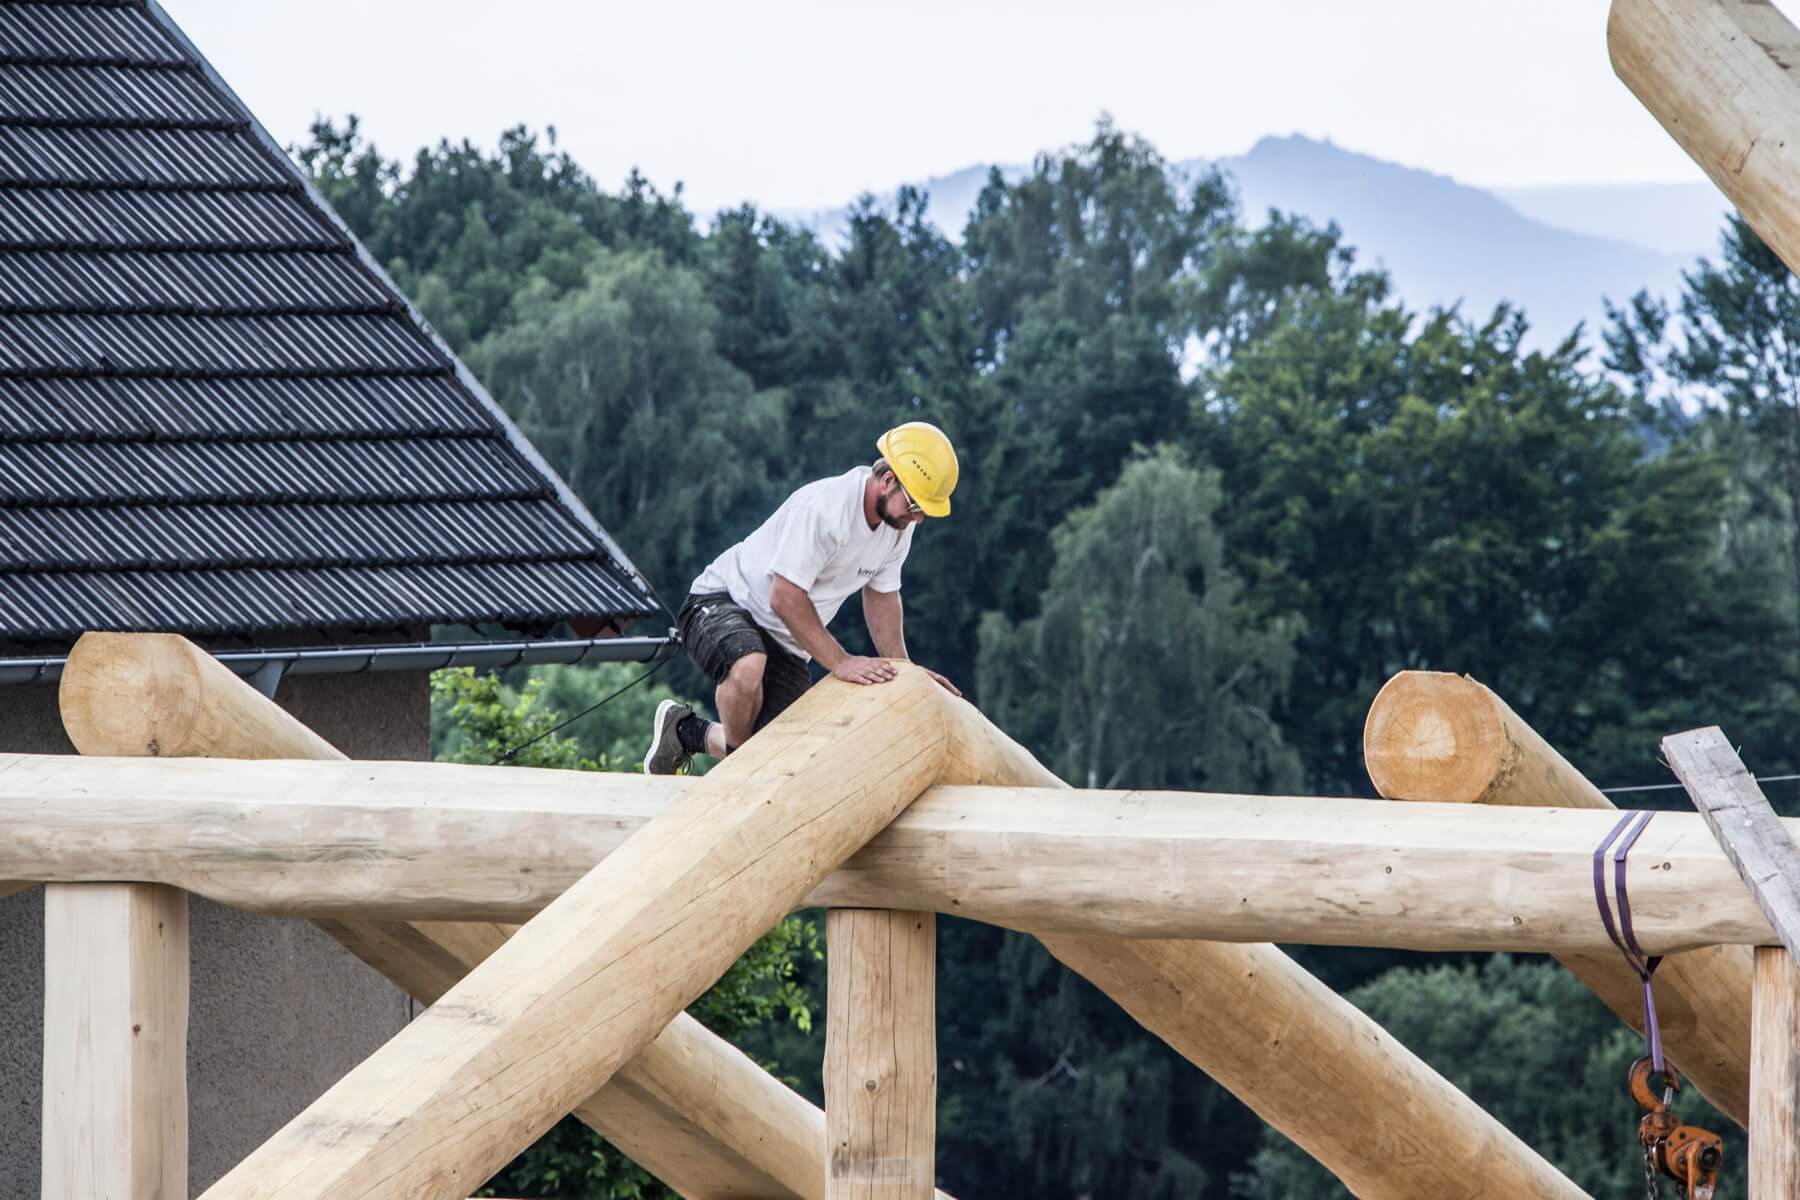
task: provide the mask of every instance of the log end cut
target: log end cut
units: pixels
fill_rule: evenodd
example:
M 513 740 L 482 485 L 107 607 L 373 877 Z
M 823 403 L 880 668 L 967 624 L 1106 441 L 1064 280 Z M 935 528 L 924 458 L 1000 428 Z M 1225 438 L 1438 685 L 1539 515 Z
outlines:
M 1466 677 L 1448 673 L 1407 671 L 1392 677 L 1373 702 L 1365 725 L 1364 746 L 1366 769 L 1379 792 L 1385 798 L 1464 803 L 1483 802 L 1507 772 L 1509 741 L 1502 715 L 1486 687 Z

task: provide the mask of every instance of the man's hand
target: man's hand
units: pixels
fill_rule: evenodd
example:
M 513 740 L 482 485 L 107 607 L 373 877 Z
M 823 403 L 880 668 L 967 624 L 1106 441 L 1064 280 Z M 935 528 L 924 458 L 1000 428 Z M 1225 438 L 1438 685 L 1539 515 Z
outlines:
M 935 682 L 955 696 L 959 698 L 963 695 L 958 688 L 946 677 L 928 668 L 921 667 Z
M 867 685 L 888 682 L 895 678 L 897 674 L 895 667 L 885 659 L 859 656 L 847 656 L 839 661 L 831 670 L 832 677 L 852 683 Z

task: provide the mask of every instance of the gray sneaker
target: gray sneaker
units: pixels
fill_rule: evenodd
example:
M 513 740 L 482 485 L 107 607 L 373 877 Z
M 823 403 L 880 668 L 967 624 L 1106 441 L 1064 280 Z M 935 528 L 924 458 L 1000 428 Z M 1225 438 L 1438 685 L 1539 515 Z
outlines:
M 672 699 L 665 699 L 659 703 L 654 716 L 652 741 L 642 763 L 643 772 L 647 775 L 675 775 L 690 764 L 693 755 L 682 748 L 677 730 L 680 721 L 694 713 L 691 706 Z

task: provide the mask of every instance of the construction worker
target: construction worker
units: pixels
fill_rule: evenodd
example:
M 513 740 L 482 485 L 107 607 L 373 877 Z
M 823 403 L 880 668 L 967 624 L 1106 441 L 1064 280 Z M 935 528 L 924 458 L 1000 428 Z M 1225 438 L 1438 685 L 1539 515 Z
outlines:
M 932 423 L 908 422 L 887 431 L 875 443 L 881 456 L 872 464 L 798 488 L 758 529 L 715 559 L 695 580 L 676 620 L 682 643 L 697 666 L 714 681 L 717 722 L 696 716 L 691 705 L 667 699 L 656 708 L 651 745 L 642 763 L 645 774 L 674 774 L 700 752 L 722 759 L 791 704 L 811 685 L 806 663 L 815 658 L 834 678 L 871 686 L 896 677 L 890 659 L 907 660 L 900 593 L 901 573 L 916 525 L 926 517 L 947 517 L 958 478 L 957 457 L 948 437 Z M 851 656 L 826 629 L 846 598 L 860 589 L 869 636 L 879 657 Z M 961 694 L 943 675 L 927 672 L 953 694 Z

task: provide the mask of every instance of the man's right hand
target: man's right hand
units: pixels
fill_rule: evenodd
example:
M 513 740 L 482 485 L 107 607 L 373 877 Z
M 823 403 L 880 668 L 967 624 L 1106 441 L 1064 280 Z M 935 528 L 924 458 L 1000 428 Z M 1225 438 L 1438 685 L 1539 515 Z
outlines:
M 830 670 L 834 678 L 853 683 L 866 685 L 883 683 L 894 679 L 897 674 L 895 667 L 885 659 L 870 657 L 850 656 L 843 659 Z

